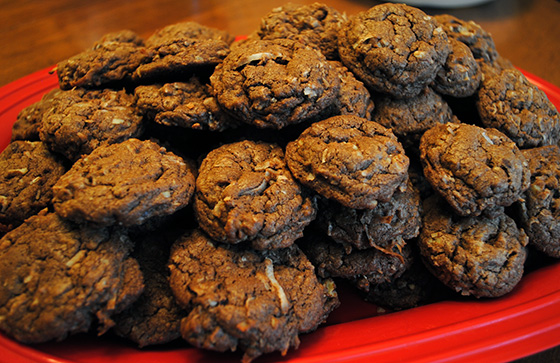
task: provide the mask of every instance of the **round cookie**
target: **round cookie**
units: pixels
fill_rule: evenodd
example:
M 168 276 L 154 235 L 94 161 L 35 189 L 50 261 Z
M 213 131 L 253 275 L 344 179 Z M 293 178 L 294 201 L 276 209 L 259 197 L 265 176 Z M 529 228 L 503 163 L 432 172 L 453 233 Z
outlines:
M 356 209 L 346 207 L 336 201 L 320 198 L 317 218 L 314 224 L 316 226 L 336 242 L 352 248 L 364 249 L 374 247 L 381 250 L 387 248 L 391 249 L 393 244 L 403 239 L 408 240 L 418 235 L 421 222 L 420 216 L 421 206 L 420 196 L 409 180 L 396 190 L 389 202 L 379 202 L 374 209 Z
M 343 25 L 339 34 L 339 52 L 341 60 L 349 68 L 370 88 L 378 92 L 388 94 L 394 97 L 405 98 L 416 95 L 433 81 L 440 67 L 444 64 L 450 50 L 447 36 L 441 27 L 436 21 L 419 9 L 402 4 L 394 4 L 386 3 L 375 6 L 352 17 Z
M 0 241 L 0 300 L 0 330 L 20 342 L 35 343 L 64 339 L 69 335 L 88 331 L 97 321 L 99 334 L 105 333 L 113 324 L 111 316 L 123 310 L 138 298 L 143 288 L 142 275 L 136 261 L 129 256 L 133 246 L 123 229 L 94 229 L 64 221 L 54 213 L 32 216 L 17 228 L 7 233 Z
M 527 159 L 531 173 L 531 184 L 520 201 L 521 219 L 520 224 L 524 229 L 529 237 L 529 243 L 537 249 L 552 257 L 560 258 L 560 218 L 559 214 L 560 166 L 560 149 L 556 144 L 537 148 L 522 150 L 523 154 Z
M 282 249 L 259 251 L 244 249 L 239 245 L 221 244 L 213 241 L 200 231 L 195 230 L 177 241 L 172 248 L 169 265 L 171 273 L 170 284 L 174 294 L 182 305 L 192 310 L 181 322 L 182 337 L 196 347 L 220 351 L 233 351 L 238 349 L 244 352 L 243 361 L 249 361 L 263 354 L 276 351 L 285 354 L 290 347 L 298 348 L 299 342 L 298 334 L 315 330 L 339 303 L 333 280 L 318 280 L 314 267 L 296 245 Z
M 449 14 L 438 14 L 433 17 L 441 26 L 449 38 L 457 40 L 467 45 L 475 58 L 484 62 L 493 63 L 499 56 L 494 43 L 492 36 L 479 25 L 473 21 L 466 21 Z
M 530 82 L 521 72 L 513 67 L 506 67 L 491 77 L 486 73 L 478 92 L 477 107 L 483 126 L 496 128 L 505 134 L 517 144 L 521 149 L 557 144 L 560 140 L 560 117 L 556 108 L 548 98 L 544 92 Z
M 316 205 L 315 200 L 307 196 L 292 176 L 285 163 L 283 149 L 273 144 L 246 140 L 224 145 L 211 151 L 202 162 L 196 182 L 196 189 L 194 205 L 199 226 L 215 240 L 234 244 L 245 241 L 257 249 L 266 249 L 287 247 L 302 235 L 303 229 L 316 217 Z
M 168 126 L 176 126 L 200 130 L 221 131 L 234 127 L 237 123 L 219 107 L 209 84 L 205 84 L 195 76 L 186 82 L 177 82 L 162 84 L 144 85 L 136 87 L 134 93 L 137 99 L 136 104 L 142 114 L 160 124 Z
M 327 236 L 321 233 L 315 234 L 308 234 L 300 240 L 298 240 L 298 244 L 316 268 L 318 276 L 325 277 L 338 277 L 349 279 L 362 275 L 368 276 L 368 278 L 378 283 L 385 282 L 396 276 L 400 275 L 410 266 L 411 256 L 410 248 L 402 238 L 394 241 L 392 245 L 384 249 L 371 248 L 359 250 L 355 249 L 348 251 L 343 245 L 336 242 Z
M 346 115 L 344 116 L 335 116 L 313 124 L 308 128 L 295 140 L 289 143 L 286 148 L 286 160 L 291 172 L 297 180 L 327 198 L 336 200 L 347 207 L 360 209 L 377 207 L 378 202 L 387 202 L 399 186 L 406 180 L 409 160 L 405 154 L 402 146 L 391 131 L 375 122 L 355 116 Z
M 26 141 L 18 140 L 10 143 L 0 154 L 0 232 L 10 230 L 18 226 L 27 218 L 37 213 L 50 204 L 53 196 L 52 187 L 66 171 L 66 166 L 61 159 L 49 151 L 47 147 L 40 141 Z
M 423 260 L 430 271 L 441 281 L 446 285 L 462 295 L 471 295 L 477 297 L 497 297 L 505 295 L 515 287 L 522 277 L 527 253 L 528 238 L 524 231 L 516 226 L 515 222 L 500 209 L 496 210 L 491 214 L 486 214 L 476 217 L 461 217 L 452 212 L 444 200 L 434 196 L 427 199 L 424 204 L 423 224 L 418 243 Z
M 11 141 L 19 140 L 38 141 L 40 140 L 39 133 L 39 128 L 41 125 L 43 114 L 52 107 L 53 101 L 60 92 L 62 92 L 58 87 L 44 94 L 40 100 L 25 108 L 18 114 L 17 118 L 12 127 L 12 132 Z
M 169 215 L 187 205 L 194 191 L 195 170 L 180 157 L 151 141 L 143 141 L 136 139 L 130 139 L 121 143 L 98 147 L 89 155 L 78 160 L 67 173 L 63 175 L 53 187 L 53 203 L 56 213 L 63 217 L 78 222 L 85 221 L 99 225 L 119 224 L 126 226 L 139 225 L 153 217 Z
M 376 107 L 372 116 L 372 120 L 392 130 L 407 151 L 417 153 L 417 151 L 421 137 L 425 131 L 438 124 L 444 124 L 450 122 L 459 122 L 449 105 L 440 95 L 433 91 L 430 87 L 427 87 L 416 96 L 405 99 L 397 99 L 387 96 L 376 98 Z
M 144 82 L 152 80 L 159 82 L 163 79 L 184 75 L 196 69 L 207 68 L 212 69 L 226 57 L 229 52 L 229 47 L 235 38 L 225 31 L 201 25 L 195 22 L 181 22 L 169 25 L 157 31 L 146 39 L 146 47 L 150 53 L 150 59 L 136 69 L 133 75 L 133 79 L 138 82 Z
M 116 91 L 110 89 L 96 90 L 86 90 L 77 88 L 56 94 L 52 102 L 52 107 L 43 114 L 40 130 L 40 138 L 52 151 L 60 154 L 72 161 L 76 161 L 84 154 L 88 154 L 98 146 L 121 142 L 129 138 L 138 137 L 144 130 L 143 119 L 137 112 L 133 95 L 127 94 L 124 90 Z
M 508 206 L 520 199 L 523 192 L 528 188 L 530 180 L 530 172 L 525 158 L 516 145 L 505 135 L 494 129 L 485 129 L 474 125 L 449 123 L 442 125 L 438 125 L 425 132 L 420 143 L 420 154 L 425 177 L 437 192 L 444 197 L 457 213 L 464 216 L 471 215 L 480 215 L 483 210 L 497 206 Z
M 76 87 L 91 88 L 120 84 L 121 86 L 130 81 L 132 74 L 139 66 L 149 60 L 150 55 L 139 36 L 129 30 L 107 34 L 90 48 L 68 59 L 58 63 L 57 72 L 60 89 L 69 90 Z
M 325 4 L 317 3 L 306 5 L 301 5 L 292 3 L 288 3 L 283 6 L 275 8 L 268 14 L 262 18 L 260 27 L 257 31 L 257 35 L 262 39 L 291 39 L 307 45 L 316 47 L 329 59 L 338 59 L 338 32 L 342 23 L 347 20 L 345 14 L 341 13 L 337 10 Z
M 262 128 L 278 129 L 313 119 L 334 103 L 339 94 L 340 86 L 339 72 L 328 62 L 324 55 L 317 51 L 293 40 L 283 39 L 268 40 L 250 39 L 233 46 L 231 52 L 222 63 L 217 66 L 210 80 L 219 104 L 228 112 L 241 121 Z
M 371 119 L 375 105 L 370 93 L 363 83 L 357 79 L 351 71 L 339 61 L 331 61 L 331 63 L 338 71 L 341 84 L 339 94 L 334 103 L 332 114 L 322 118 L 323 119 L 337 115 L 353 115 L 369 119 Z
M 471 96 L 478 90 L 482 77 L 482 73 L 479 66 L 470 49 L 467 45 L 453 38 L 450 38 L 451 51 L 448 56 L 446 61 L 443 66 L 438 72 L 432 86 L 436 92 L 445 95 L 461 98 Z

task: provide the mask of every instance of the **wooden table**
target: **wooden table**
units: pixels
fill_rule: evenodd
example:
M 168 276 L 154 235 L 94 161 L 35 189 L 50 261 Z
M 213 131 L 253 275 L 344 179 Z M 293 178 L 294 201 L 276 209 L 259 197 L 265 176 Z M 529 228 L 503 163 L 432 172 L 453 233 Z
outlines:
M 2 0 L 0 7 L 0 87 L 24 76 L 50 66 L 83 50 L 106 33 L 123 29 L 132 29 L 145 38 L 161 27 L 177 22 L 188 20 L 223 29 L 237 35 L 249 34 L 258 27 L 261 18 L 273 8 L 285 4 L 285 0 L 194 0 L 190 1 L 172 0 L 92 0 L 86 1 L 64 0 L 20 0 L 16 1 Z M 517 66 L 560 87 L 560 2 L 552 0 L 498 0 L 481 6 L 461 9 L 424 9 L 428 14 L 449 13 L 463 19 L 474 20 L 493 35 L 497 48 L 501 55 L 511 60 Z M 332 0 L 325 3 L 350 15 L 369 8 L 379 2 L 363 0 Z M 560 347 L 526 358 L 521 361 L 560 361 Z M 314 3 L 314 0 L 298 0 L 300 4 Z

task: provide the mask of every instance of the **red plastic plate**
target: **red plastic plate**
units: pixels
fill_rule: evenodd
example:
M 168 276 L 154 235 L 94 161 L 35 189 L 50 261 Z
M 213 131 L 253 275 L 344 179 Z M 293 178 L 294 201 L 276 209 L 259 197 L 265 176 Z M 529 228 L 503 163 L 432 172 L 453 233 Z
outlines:
M 300 348 L 289 350 L 288 355 L 273 354 L 258 358 L 256 362 L 342 362 L 347 361 L 382 362 L 387 361 L 426 362 L 447 361 L 462 362 L 485 361 L 508 361 L 538 352 L 560 344 L 560 262 L 555 262 L 526 274 L 514 291 L 501 298 L 488 300 L 463 299 L 436 303 L 400 312 L 379 314 L 376 307 L 361 300 L 351 288 L 343 285 L 339 287 L 342 305 L 330 317 L 328 323 L 312 333 L 301 336 Z M 109 335 L 98 337 L 78 335 L 62 341 L 29 346 L 18 343 L 0 333 L 0 362 L 67 363 L 71 362 L 92 363 L 107 362 L 124 363 L 163 362 L 172 363 L 205 362 L 209 361 L 240 362 L 241 353 L 216 353 L 193 348 L 182 342 L 162 346 L 140 349 L 129 343 Z M 4 150 L 10 139 L 11 127 L 21 109 L 37 101 L 49 90 L 57 86 L 57 77 L 45 69 L 0 88 L 0 150 Z M 560 107 L 560 88 L 526 73 L 528 78 L 545 92 L 556 106 Z

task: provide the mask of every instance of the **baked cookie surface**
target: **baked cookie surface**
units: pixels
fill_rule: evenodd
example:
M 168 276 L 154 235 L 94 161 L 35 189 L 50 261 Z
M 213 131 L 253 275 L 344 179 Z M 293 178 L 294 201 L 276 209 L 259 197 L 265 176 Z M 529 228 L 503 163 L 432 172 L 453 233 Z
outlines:
M 38 141 L 40 140 L 39 133 L 39 128 L 41 125 L 42 119 L 42 115 L 52 107 L 52 102 L 61 91 L 58 87 L 46 93 L 39 101 L 38 101 L 20 111 L 12 127 L 12 132 L 11 141 L 19 140 Z

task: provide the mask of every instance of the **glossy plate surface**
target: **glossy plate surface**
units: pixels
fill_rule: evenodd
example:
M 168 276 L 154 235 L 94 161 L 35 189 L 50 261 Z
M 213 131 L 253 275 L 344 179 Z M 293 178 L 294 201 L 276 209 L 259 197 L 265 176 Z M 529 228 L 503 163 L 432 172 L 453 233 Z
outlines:
M 423 362 L 449 361 L 458 362 L 489 361 L 508 361 L 538 352 L 560 344 L 560 261 L 548 262 L 546 266 L 526 274 L 514 291 L 505 297 L 489 300 L 461 299 L 436 303 L 400 312 L 380 314 L 375 306 L 362 301 L 349 286 L 339 286 L 341 305 L 329 318 L 329 322 L 311 334 L 302 335 L 299 349 L 289 351 L 287 355 L 273 354 L 258 358 L 255 362 L 343 362 L 347 361 L 380 362 L 390 361 Z M 129 343 L 109 335 L 97 337 L 82 334 L 62 341 L 29 346 L 18 343 L 0 333 L 0 362 L 80 363 L 98 363 L 102 362 L 127 363 L 159 362 L 174 363 L 205 362 L 209 361 L 240 362 L 241 353 L 214 353 L 193 348 L 182 342 L 140 350 Z M 0 150 L 4 150 L 10 139 L 11 127 L 21 109 L 37 101 L 48 91 L 57 86 L 57 77 L 45 69 L 0 88 Z M 560 88 L 526 73 L 528 78 L 545 92 L 556 107 L 560 108 Z

